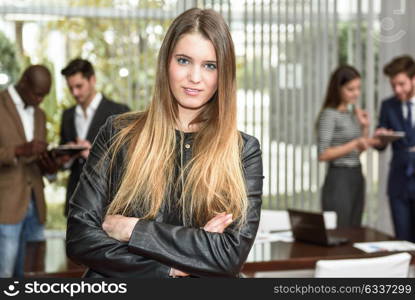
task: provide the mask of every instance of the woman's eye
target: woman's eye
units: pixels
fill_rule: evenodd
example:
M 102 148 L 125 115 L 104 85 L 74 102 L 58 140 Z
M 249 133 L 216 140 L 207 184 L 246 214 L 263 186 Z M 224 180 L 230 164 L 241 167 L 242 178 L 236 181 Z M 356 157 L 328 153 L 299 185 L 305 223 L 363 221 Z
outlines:
M 210 64 L 206 64 L 205 67 L 210 70 L 216 70 L 217 69 L 216 64 L 208 63 Z
M 189 63 L 188 59 L 184 58 L 180 57 L 182 58 L 178 58 L 177 61 L 179 64 L 184 64 L 182 65 L 187 64 Z

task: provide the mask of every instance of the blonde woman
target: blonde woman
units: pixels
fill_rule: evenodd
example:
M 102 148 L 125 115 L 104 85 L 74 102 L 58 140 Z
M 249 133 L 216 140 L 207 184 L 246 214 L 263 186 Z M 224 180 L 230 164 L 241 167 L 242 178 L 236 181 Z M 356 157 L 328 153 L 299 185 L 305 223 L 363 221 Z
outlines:
M 192 276 L 197 277 L 237 277 L 247 257 L 255 238 L 259 221 L 263 180 L 261 152 L 258 140 L 236 129 L 236 94 L 234 45 L 227 26 L 222 17 L 214 11 L 194 8 L 183 13 L 173 21 L 165 37 L 159 53 L 154 93 L 147 111 L 126 114 L 115 118 L 111 117 L 102 128 L 93 145 L 78 186 L 70 203 L 67 234 L 67 254 L 71 259 L 88 267 L 87 277 L 126 277 L 159 278 Z

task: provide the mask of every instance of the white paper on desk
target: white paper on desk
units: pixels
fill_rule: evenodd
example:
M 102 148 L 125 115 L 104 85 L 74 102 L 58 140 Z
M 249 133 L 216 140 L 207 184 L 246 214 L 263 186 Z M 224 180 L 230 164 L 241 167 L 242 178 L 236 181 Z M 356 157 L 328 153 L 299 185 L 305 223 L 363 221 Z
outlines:
M 367 253 L 370 253 L 386 251 L 415 251 L 415 244 L 407 241 L 381 241 L 379 242 L 371 242 L 355 243 L 354 242 L 353 247 L 357 248 Z
M 279 232 L 258 232 L 258 233 L 255 240 L 255 244 L 261 243 L 265 243 L 278 241 L 287 242 L 293 242 L 294 240 L 292 235 L 292 231 L 281 231 Z

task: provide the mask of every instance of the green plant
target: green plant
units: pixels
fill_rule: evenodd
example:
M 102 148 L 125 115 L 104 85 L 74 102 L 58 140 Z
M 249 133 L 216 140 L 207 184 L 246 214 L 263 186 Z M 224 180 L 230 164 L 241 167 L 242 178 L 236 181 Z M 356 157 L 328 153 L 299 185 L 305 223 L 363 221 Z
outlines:
M 48 203 L 47 208 L 47 222 L 45 227 L 50 230 L 50 229 L 57 230 L 65 230 L 66 228 L 66 219 L 63 214 L 64 208 L 64 203 Z
M 8 85 L 13 82 L 17 80 L 20 70 L 20 65 L 15 46 L 12 43 L 5 35 L 4 33 L 0 31 L 0 54 L 1 52 L 0 61 L 0 74 L 6 75 L 8 77 L 8 81 L 4 84 L 0 84 L 0 89 L 4 89 Z

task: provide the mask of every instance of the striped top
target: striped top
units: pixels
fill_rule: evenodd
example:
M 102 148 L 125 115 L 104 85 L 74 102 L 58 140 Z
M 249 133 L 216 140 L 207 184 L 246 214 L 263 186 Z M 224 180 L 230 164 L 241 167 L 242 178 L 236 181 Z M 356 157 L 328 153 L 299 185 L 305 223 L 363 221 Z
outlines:
M 324 152 L 328 147 L 339 146 L 361 136 L 362 132 L 361 127 L 354 113 L 344 112 L 331 108 L 326 108 L 321 113 L 318 124 L 318 151 L 319 155 Z M 349 167 L 360 166 L 359 151 L 355 150 L 346 155 L 331 161 L 330 164 L 336 166 L 345 166 Z

